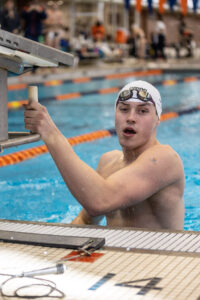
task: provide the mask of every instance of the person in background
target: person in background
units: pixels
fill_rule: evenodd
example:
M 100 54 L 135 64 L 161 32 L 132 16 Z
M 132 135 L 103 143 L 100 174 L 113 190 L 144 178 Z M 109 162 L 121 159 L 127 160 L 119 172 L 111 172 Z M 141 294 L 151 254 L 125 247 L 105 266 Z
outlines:
M 146 56 L 146 40 L 145 35 L 143 30 L 139 25 L 135 24 L 134 23 L 131 27 L 131 35 L 129 41 L 130 46 L 130 50 L 133 56 L 137 57 L 138 58 L 145 58 Z
M 24 35 L 25 37 L 38 42 L 42 40 L 43 32 L 43 22 L 46 18 L 47 16 L 45 11 L 42 5 L 39 4 L 39 1 L 34 1 L 27 6 L 23 11 L 21 16 L 22 18 L 22 28 L 24 31 Z
M 185 20 L 182 14 L 181 14 L 179 18 L 178 32 L 179 34 L 179 44 L 182 46 L 186 45 L 185 44 L 185 31 L 187 31 L 186 24 Z
M 181 14 L 180 16 L 178 29 L 179 35 L 179 39 L 178 43 L 175 44 L 176 54 L 177 54 L 177 58 L 184 57 L 190 58 L 190 57 L 194 56 L 194 54 L 196 46 L 196 42 L 194 38 L 194 35 L 193 30 L 187 27 L 184 17 Z
M 45 44 L 52 47 L 59 49 L 61 49 L 61 40 L 67 40 L 68 38 L 68 31 L 64 28 L 66 28 L 64 16 L 63 12 L 60 8 L 57 3 L 53 3 L 52 5 L 48 7 L 46 11 L 47 13 L 47 17 L 44 21 L 45 30 Z
M 118 44 L 126 44 L 128 40 L 129 36 L 129 33 L 127 29 L 123 27 L 120 27 L 116 29 L 115 43 L 116 42 Z
M 168 145 L 163 145 L 156 139 L 156 130 L 159 124 L 162 110 L 161 97 L 159 91 L 152 85 L 145 81 L 133 81 L 122 88 L 117 97 L 115 105 L 115 128 L 122 151 L 116 150 L 106 153 L 101 157 L 97 168 L 97 172 L 87 165 L 76 155 L 68 141 L 57 128 L 48 113 L 46 108 L 39 103 L 33 102 L 25 107 L 25 127 L 32 132 L 40 134 L 57 166 L 66 184 L 74 196 L 84 208 L 72 224 L 85 224 L 98 222 L 102 215 L 106 215 L 107 225 L 116 226 L 128 226 L 141 228 L 182 230 L 184 223 L 184 171 L 181 159 L 175 151 Z
M 91 36 L 92 34 L 93 39 L 95 42 L 98 41 L 102 41 L 104 39 L 105 35 L 105 28 L 101 22 L 99 21 L 97 21 L 92 27 L 91 32 Z
M 166 26 L 163 20 L 163 19 L 162 15 L 158 13 L 158 18 L 155 27 L 155 32 L 153 36 L 152 37 L 153 42 L 154 40 L 155 52 L 155 57 L 153 58 L 159 58 L 166 59 L 165 51 L 166 43 Z
M 17 11 L 15 6 L 15 2 L 12 0 L 7 0 L 4 5 L 4 7 L 2 11 L 1 24 L 1 29 L 11 32 L 15 34 L 18 34 L 20 29 L 20 20 L 19 15 Z

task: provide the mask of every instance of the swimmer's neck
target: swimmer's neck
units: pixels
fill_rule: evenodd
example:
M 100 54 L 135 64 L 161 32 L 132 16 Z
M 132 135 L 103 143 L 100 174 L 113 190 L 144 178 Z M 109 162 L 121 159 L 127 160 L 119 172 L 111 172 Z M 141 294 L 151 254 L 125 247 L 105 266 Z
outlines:
M 122 154 L 121 159 L 126 163 L 130 163 L 137 159 L 143 152 L 151 147 L 155 146 L 156 145 L 160 145 L 160 144 L 157 140 L 153 140 L 155 141 L 151 143 L 142 147 L 137 148 L 133 149 L 125 148 L 124 146 L 122 149 Z

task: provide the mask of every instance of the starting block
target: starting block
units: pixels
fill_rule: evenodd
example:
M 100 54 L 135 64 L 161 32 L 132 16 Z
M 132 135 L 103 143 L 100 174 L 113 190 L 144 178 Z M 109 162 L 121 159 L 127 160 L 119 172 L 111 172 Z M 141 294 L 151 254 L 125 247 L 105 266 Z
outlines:
M 16 74 L 22 74 L 36 67 L 57 67 L 64 65 L 72 66 L 74 62 L 74 58 L 73 55 L 48 46 L 42 44 L 9 32 L 0 29 L 0 99 L 0 149 L 2 149 L 20 145 L 23 144 L 34 142 L 40 139 L 39 134 L 35 134 L 24 132 L 8 132 L 8 90 L 7 83 L 8 71 Z

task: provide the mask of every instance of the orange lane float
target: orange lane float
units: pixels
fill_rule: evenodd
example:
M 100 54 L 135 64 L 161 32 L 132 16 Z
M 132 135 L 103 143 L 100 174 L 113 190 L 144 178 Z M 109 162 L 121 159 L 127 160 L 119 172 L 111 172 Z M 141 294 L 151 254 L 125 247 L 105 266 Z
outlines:
M 62 85 L 63 83 L 63 81 L 61 80 L 50 80 L 52 81 L 48 81 L 44 82 L 44 86 L 53 86 Z
M 110 87 L 112 88 L 107 88 L 99 90 L 100 95 L 101 94 L 104 94 L 115 93 L 119 91 L 119 88 L 117 87 Z
M 161 75 L 162 73 L 162 71 L 160 70 L 148 70 L 146 71 L 138 71 L 123 73 L 117 74 L 113 74 L 105 76 L 105 78 L 110 80 L 111 79 L 116 79 L 121 78 L 134 76 L 135 78 L 135 76 L 139 77 L 142 76 L 157 75 Z
M 25 89 L 29 86 L 28 85 L 23 83 L 18 83 L 20 84 L 12 84 L 8 86 L 8 90 L 10 91 L 14 90 Z
M 194 82 L 200 80 L 196 77 L 186 77 L 188 78 L 184 78 L 183 81 L 186 82 Z
M 165 121 L 170 119 L 175 118 L 179 116 L 178 113 L 174 112 L 167 112 L 169 113 L 162 114 L 160 119 L 161 121 Z
M 10 165 L 21 162 L 26 160 L 48 152 L 46 145 L 43 145 L 35 147 L 32 148 L 6 155 L 2 156 L 0 156 L 0 167 Z M 105 137 L 111 136 L 111 133 L 107 130 L 100 130 L 98 131 L 81 135 L 76 137 L 68 138 L 69 143 L 73 146 L 82 143 L 94 140 Z
M 54 98 L 57 98 L 55 99 L 59 101 L 66 100 L 74 98 L 80 98 L 81 96 L 81 94 L 79 92 L 75 93 L 77 92 L 73 93 L 70 93 L 66 94 L 58 95 Z
M 164 85 L 173 85 L 177 84 L 177 80 L 166 80 L 161 83 Z
M 19 100 L 21 101 L 16 101 L 8 102 L 8 109 L 16 109 L 21 108 L 24 104 L 28 104 L 28 100 Z
M 73 80 L 73 83 L 82 83 L 91 81 L 92 80 L 88 77 L 80 77 L 82 78 L 77 78 Z

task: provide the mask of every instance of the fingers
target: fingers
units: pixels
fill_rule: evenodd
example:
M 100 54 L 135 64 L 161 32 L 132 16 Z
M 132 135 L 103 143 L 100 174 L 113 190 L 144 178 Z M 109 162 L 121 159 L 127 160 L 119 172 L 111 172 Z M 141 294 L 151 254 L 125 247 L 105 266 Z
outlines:
M 29 102 L 29 103 L 24 105 L 25 109 L 28 110 L 39 110 L 43 109 L 44 111 L 45 107 L 38 102 L 34 101 L 31 102 Z
M 24 113 L 24 117 L 27 118 L 36 117 L 38 115 L 38 111 L 30 110 L 25 110 Z
M 42 115 L 45 109 L 42 105 L 38 105 L 34 103 L 30 103 L 25 106 L 24 116 L 25 120 L 25 122 L 31 121 L 35 123 L 39 118 L 42 118 Z
M 23 106 L 25 107 L 24 116 L 25 128 L 29 130 L 34 133 L 39 132 L 42 124 L 46 116 L 47 111 L 46 108 L 39 103 L 33 101 L 26 105 Z
M 43 118 L 44 116 L 47 112 L 46 108 L 40 104 L 36 102 L 31 102 L 30 104 L 24 105 L 25 109 L 24 114 L 25 119 L 31 118 L 34 119 Z
M 46 107 L 45 107 L 39 103 L 35 102 L 31 102 L 25 106 L 24 118 L 25 122 L 25 128 L 29 130 L 33 133 L 39 133 L 44 142 L 48 142 L 49 139 L 52 134 L 52 132 L 56 132 L 57 134 L 57 129 L 55 125 L 47 111 Z
M 35 126 L 29 124 L 25 124 L 25 129 L 30 130 L 31 133 L 39 133 L 37 129 L 36 130 Z
M 32 124 L 37 124 L 39 122 L 40 118 L 29 117 L 25 117 L 24 120 L 26 125 L 30 124 L 34 125 Z
M 37 118 L 29 117 L 25 117 L 24 121 L 25 123 L 25 128 L 31 131 L 32 132 L 36 132 L 38 131 L 37 127 L 38 128 L 39 123 Z

